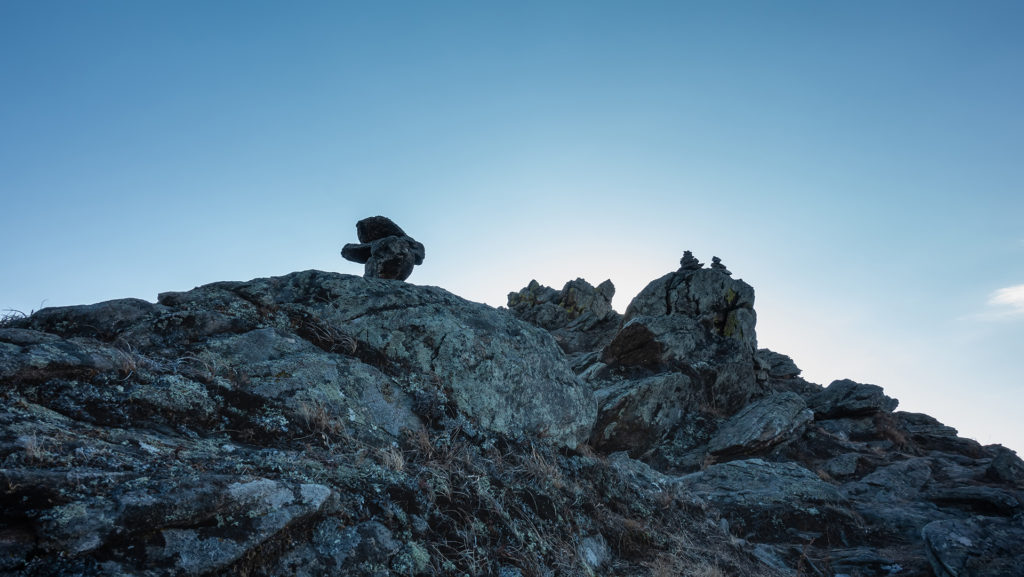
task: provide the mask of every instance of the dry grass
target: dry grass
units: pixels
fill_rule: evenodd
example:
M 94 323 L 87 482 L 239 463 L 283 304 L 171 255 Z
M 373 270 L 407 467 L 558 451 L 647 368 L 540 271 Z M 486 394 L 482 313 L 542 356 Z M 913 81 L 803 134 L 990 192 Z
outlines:
M 54 444 L 48 439 L 39 437 L 35 432 L 30 435 L 26 435 L 18 438 L 17 441 L 25 451 L 25 462 L 28 464 L 40 464 L 47 460 L 50 455 L 49 448 Z
M 311 433 L 332 436 L 345 434 L 345 427 L 343 421 L 335 416 L 326 404 L 319 400 L 312 399 L 299 402 L 296 412 L 305 429 Z
M 541 483 L 548 483 L 557 489 L 561 489 L 566 486 L 561 469 L 550 455 L 546 456 L 538 451 L 535 445 L 531 445 L 530 452 L 523 460 L 523 466 L 527 474 L 535 480 Z
M 395 472 L 403 472 L 406 467 L 406 462 L 402 450 L 396 445 L 392 445 L 387 448 L 378 450 L 378 460 L 383 467 Z
M 302 337 L 308 340 L 318 347 L 326 351 L 339 353 L 347 355 L 354 355 L 358 347 L 358 342 L 353 336 L 318 318 L 311 316 L 300 320 L 296 323 L 295 330 Z
M 644 564 L 650 569 L 652 577 L 727 577 L 728 573 L 722 569 L 716 558 L 717 551 L 697 545 L 682 533 L 673 536 L 669 548 L 656 556 L 654 560 Z
M 891 413 L 881 412 L 875 416 L 874 423 L 880 436 L 892 442 L 896 449 L 902 451 L 912 451 L 913 445 L 906 435 L 905 431 L 901 429 L 895 418 Z
M 16 328 L 24 322 L 30 315 L 18 310 L 12 309 L 6 309 L 0 312 L 0 328 Z

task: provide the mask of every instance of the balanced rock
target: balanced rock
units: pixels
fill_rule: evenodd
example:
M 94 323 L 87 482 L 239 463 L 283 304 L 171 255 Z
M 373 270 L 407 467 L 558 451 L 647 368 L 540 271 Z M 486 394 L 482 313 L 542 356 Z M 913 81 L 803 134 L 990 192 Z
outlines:
M 345 259 L 365 265 L 364 277 L 403 280 L 407 279 L 416 265 L 422 264 L 425 256 L 424 246 L 405 233 L 401 228 L 388 218 L 381 216 L 374 216 L 359 221 L 356 226 L 359 243 L 349 243 L 344 246 L 341 253 Z

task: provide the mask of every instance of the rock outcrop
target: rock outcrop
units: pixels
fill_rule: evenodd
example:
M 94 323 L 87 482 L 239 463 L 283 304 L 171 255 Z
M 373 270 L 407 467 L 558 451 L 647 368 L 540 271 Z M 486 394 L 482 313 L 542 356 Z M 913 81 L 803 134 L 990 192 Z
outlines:
M 616 289 L 609 279 L 595 287 L 580 278 L 565 284 L 560 291 L 531 281 L 525 288 L 508 294 L 508 308 L 517 317 L 547 330 L 553 335 L 565 353 L 574 359 L 591 354 L 607 345 L 618 329 L 622 316 L 612 308 L 611 302 Z
M 989 577 L 1017 574 L 1024 557 L 1024 461 L 1006 447 L 980 445 L 927 415 L 902 412 L 881 387 L 840 379 L 825 387 L 804 380 L 791 357 L 757 347 L 753 289 L 714 259 L 709 269 L 687 251 L 678 270 L 649 284 L 620 316 L 610 306 L 614 287 L 576 279 L 557 290 L 534 283 L 510 295 L 508 310 L 468 302 L 439 288 L 315 271 L 160 294 L 156 303 L 135 299 L 48 309 L 0 325 L 0 575 L 15 577 L 54 575 L 244 575 L 249 576 L 526 575 L 764 575 Z M 390 221 L 361 222 L 360 239 L 402 238 Z

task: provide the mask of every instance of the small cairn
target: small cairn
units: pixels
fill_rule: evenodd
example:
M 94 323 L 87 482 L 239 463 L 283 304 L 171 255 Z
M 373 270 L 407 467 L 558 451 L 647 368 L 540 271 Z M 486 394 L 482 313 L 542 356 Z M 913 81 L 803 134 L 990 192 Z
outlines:
M 711 269 L 716 270 L 726 275 L 731 276 L 732 273 L 728 270 L 719 257 L 715 256 L 712 259 Z
M 356 225 L 359 243 L 349 243 L 343 247 L 341 254 L 345 259 L 365 265 L 364 278 L 373 278 L 405 280 L 411 275 L 414 266 L 422 264 L 425 256 L 425 247 L 405 233 L 397 224 L 384 216 L 375 216 L 358 221 Z
M 695 258 L 690 250 L 686 250 L 680 261 L 681 266 L 680 270 L 685 271 L 691 271 L 703 269 L 703 265 L 696 257 Z

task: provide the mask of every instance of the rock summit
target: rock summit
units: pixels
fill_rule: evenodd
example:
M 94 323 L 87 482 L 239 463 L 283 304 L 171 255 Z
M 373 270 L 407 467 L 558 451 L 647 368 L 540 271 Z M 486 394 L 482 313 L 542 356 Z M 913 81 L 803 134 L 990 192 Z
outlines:
M 0 322 L 0 575 L 5 577 L 80 576 L 544 576 L 877 576 L 988 577 L 1019 575 L 1024 562 L 1024 460 L 1000 445 L 981 446 L 927 415 L 900 411 L 882 387 L 840 379 L 825 387 L 805 380 L 791 357 L 757 346 L 753 288 L 714 259 L 708 269 L 688 251 L 677 270 L 651 282 L 621 314 L 611 308 L 612 282 L 569 281 L 560 290 L 531 282 L 498 309 L 462 299 L 442 289 L 399 282 L 423 258 L 422 247 L 387 219 L 376 217 L 357 224 L 360 243 L 342 251 L 367 265 L 366 277 L 311 271 L 164 293 L 154 302 L 132 299 L 49 309 Z

